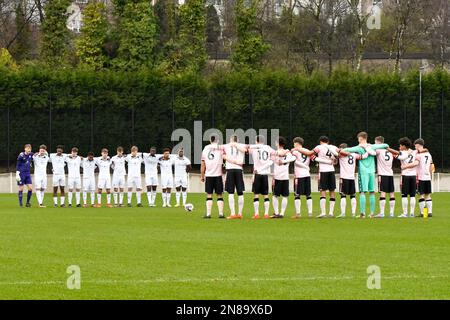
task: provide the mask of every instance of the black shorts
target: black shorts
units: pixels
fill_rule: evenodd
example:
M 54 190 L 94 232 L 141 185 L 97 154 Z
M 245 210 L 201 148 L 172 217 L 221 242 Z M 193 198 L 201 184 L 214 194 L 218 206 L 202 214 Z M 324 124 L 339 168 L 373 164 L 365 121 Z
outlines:
M 427 181 L 419 180 L 418 189 L 420 195 L 429 194 L 433 193 L 432 192 L 432 188 L 431 181 Z
M 312 195 L 311 194 L 311 178 L 309 177 L 304 177 L 302 178 L 296 178 L 295 181 L 294 193 L 299 196 L 303 195 L 308 196 Z
M 268 195 L 269 191 L 268 175 L 263 175 L 255 174 L 253 183 L 252 187 L 252 191 L 254 194 L 261 195 Z
M 379 192 L 392 193 L 395 191 L 394 182 L 394 177 L 392 176 L 379 176 L 378 179 L 378 186 Z
M 410 197 L 414 197 L 416 193 L 417 188 L 416 181 L 416 176 L 402 176 L 401 179 L 401 190 L 402 196 L 406 196 L 409 195 Z
M 289 195 L 289 180 L 274 180 L 273 193 L 273 195 L 279 197 L 279 196 L 288 197 Z
M 226 175 L 225 189 L 229 194 L 233 194 L 235 191 L 240 195 L 244 193 L 245 187 L 243 177 L 243 171 L 240 169 L 228 169 Z
M 222 176 L 218 176 L 214 177 L 206 177 L 205 180 L 205 191 L 207 194 L 211 194 L 215 193 L 218 194 L 222 194 L 223 192 L 223 183 Z
M 355 180 L 341 178 L 340 181 L 340 191 L 339 189 L 340 194 L 345 195 L 356 195 Z
M 335 172 L 322 172 L 320 173 L 319 174 L 319 179 L 318 183 L 319 191 L 327 191 L 325 190 L 334 191 L 336 188 L 336 183 Z

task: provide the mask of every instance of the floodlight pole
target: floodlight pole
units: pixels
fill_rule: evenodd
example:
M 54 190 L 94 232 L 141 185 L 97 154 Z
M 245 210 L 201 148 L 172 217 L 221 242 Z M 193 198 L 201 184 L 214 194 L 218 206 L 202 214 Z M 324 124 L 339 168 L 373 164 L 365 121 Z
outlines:
M 421 66 L 419 69 L 419 138 L 422 138 L 422 71 L 425 70 L 425 66 Z
M 422 66 L 419 70 L 419 138 L 422 138 Z

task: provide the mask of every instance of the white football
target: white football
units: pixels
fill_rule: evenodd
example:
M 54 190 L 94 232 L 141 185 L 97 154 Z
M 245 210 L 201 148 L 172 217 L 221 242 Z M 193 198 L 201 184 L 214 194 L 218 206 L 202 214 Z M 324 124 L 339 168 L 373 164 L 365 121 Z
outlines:
M 194 210 L 194 205 L 190 203 L 187 203 L 184 207 L 186 211 L 191 212 Z

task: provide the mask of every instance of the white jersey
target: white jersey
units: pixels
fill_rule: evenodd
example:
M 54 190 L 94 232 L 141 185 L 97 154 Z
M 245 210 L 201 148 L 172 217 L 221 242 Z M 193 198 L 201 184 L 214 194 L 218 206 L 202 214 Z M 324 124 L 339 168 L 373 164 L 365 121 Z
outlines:
M 63 154 L 59 155 L 56 153 L 51 153 L 48 161 L 52 163 L 52 171 L 54 175 L 63 175 L 66 173 L 65 172 L 64 168 L 66 164 L 65 159 L 67 155 L 68 154 Z
M 398 156 L 398 160 L 400 160 L 402 165 L 408 165 L 413 163 L 416 159 L 416 152 L 410 149 L 406 151 L 401 151 L 399 155 Z M 402 169 L 401 175 L 404 176 L 416 176 L 417 174 L 417 167 L 418 166 L 410 168 Z
M 83 178 L 88 179 L 95 178 L 95 171 L 96 165 L 96 161 L 94 158 L 91 162 L 88 158 L 84 158 L 82 161 L 83 174 Z
M 157 168 L 159 160 L 162 156 L 162 154 L 156 154 L 152 156 L 150 153 L 143 153 L 143 157 L 145 169 L 145 175 L 148 176 L 157 176 L 158 170 L 157 172 Z
M 433 165 L 433 160 L 431 155 L 428 151 L 424 153 L 418 153 L 415 158 L 419 161 L 418 170 L 418 177 L 420 181 L 431 181 L 431 170 L 430 170 L 432 163 Z
M 82 163 L 81 157 L 77 156 L 73 158 L 72 157 L 71 155 L 70 155 L 65 158 L 65 159 L 68 169 L 68 178 L 80 178 L 80 173 L 81 161 Z
M 231 159 L 236 162 L 241 163 L 243 164 L 244 162 L 245 153 L 239 150 L 237 147 L 230 144 L 227 144 L 222 146 L 223 152 L 226 156 L 227 158 L 225 165 L 226 170 L 233 169 L 243 169 L 241 165 L 236 164 L 229 161 L 229 159 Z M 242 149 L 246 146 L 243 144 L 238 144 Z
M 303 154 L 299 151 L 295 149 L 291 151 L 292 155 L 296 157 L 296 160 L 294 164 L 294 170 L 295 178 L 303 178 L 310 177 L 310 161 L 311 163 L 310 157 Z
M 271 157 L 276 154 L 276 151 L 268 145 L 258 144 L 254 145 L 250 145 L 249 149 L 249 153 L 251 154 L 254 164 L 253 168 L 255 172 L 259 175 L 270 175 L 273 162 Z
M 134 156 L 133 156 L 130 154 L 126 156 L 126 160 L 128 164 L 128 176 L 131 177 L 140 177 L 141 175 L 141 165 L 143 161 L 143 159 L 140 155 Z
M 187 176 L 187 170 L 186 172 L 187 167 L 191 165 L 191 161 L 186 157 L 184 155 L 181 159 L 178 155 L 174 159 L 175 173 L 175 177 L 183 177 Z
M 125 163 L 126 161 L 126 156 L 123 155 L 121 156 L 116 155 L 111 158 L 111 160 L 113 171 L 113 176 L 120 177 L 122 177 L 126 175 Z
M 289 150 L 285 156 L 281 156 L 277 154 L 272 155 L 272 157 L 274 164 L 274 171 L 273 175 L 275 180 L 289 180 L 289 166 L 290 162 L 296 161 L 296 157 L 293 156 Z M 283 150 L 277 150 L 283 152 L 287 150 L 281 149 Z
M 161 176 L 172 176 L 173 174 L 173 170 L 172 168 L 174 164 L 174 157 L 170 155 L 169 159 L 165 160 L 162 158 L 161 157 L 158 163 L 159 163 L 161 172 Z
M 324 159 L 330 159 L 332 160 L 336 158 L 334 157 L 332 151 L 336 153 L 336 146 L 332 145 L 324 144 L 320 144 L 314 148 L 314 152 L 316 153 L 317 157 Z M 335 170 L 334 165 L 332 164 L 324 163 L 320 162 L 319 165 L 319 172 L 334 172 Z
M 109 157 L 105 159 L 102 158 L 104 157 L 97 157 L 96 159 L 95 157 L 95 162 L 99 169 L 99 179 L 104 178 L 110 178 L 110 172 L 111 160 Z
M 205 177 L 215 177 L 222 176 L 223 156 L 223 149 L 219 147 L 217 143 L 213 143 L 204 147 L 202 153 L 201 160 L 204 161 L 205 167 Z
M 34 174 L 37 176 L 46 176 L 47 172 L 47 165 L 49 161 L 50 160 L 48 155 L 42 155 L 42 156 L 37 153 L 33 155 L 34 170 Z

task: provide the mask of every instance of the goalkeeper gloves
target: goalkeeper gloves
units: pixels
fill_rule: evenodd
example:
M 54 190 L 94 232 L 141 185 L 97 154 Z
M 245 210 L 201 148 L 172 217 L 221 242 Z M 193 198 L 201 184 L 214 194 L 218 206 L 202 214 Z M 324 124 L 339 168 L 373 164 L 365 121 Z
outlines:
M 20 172 L 18 171 L 16 171 L 16 178 L 17 182 L 20 182 L 21 181 Z

